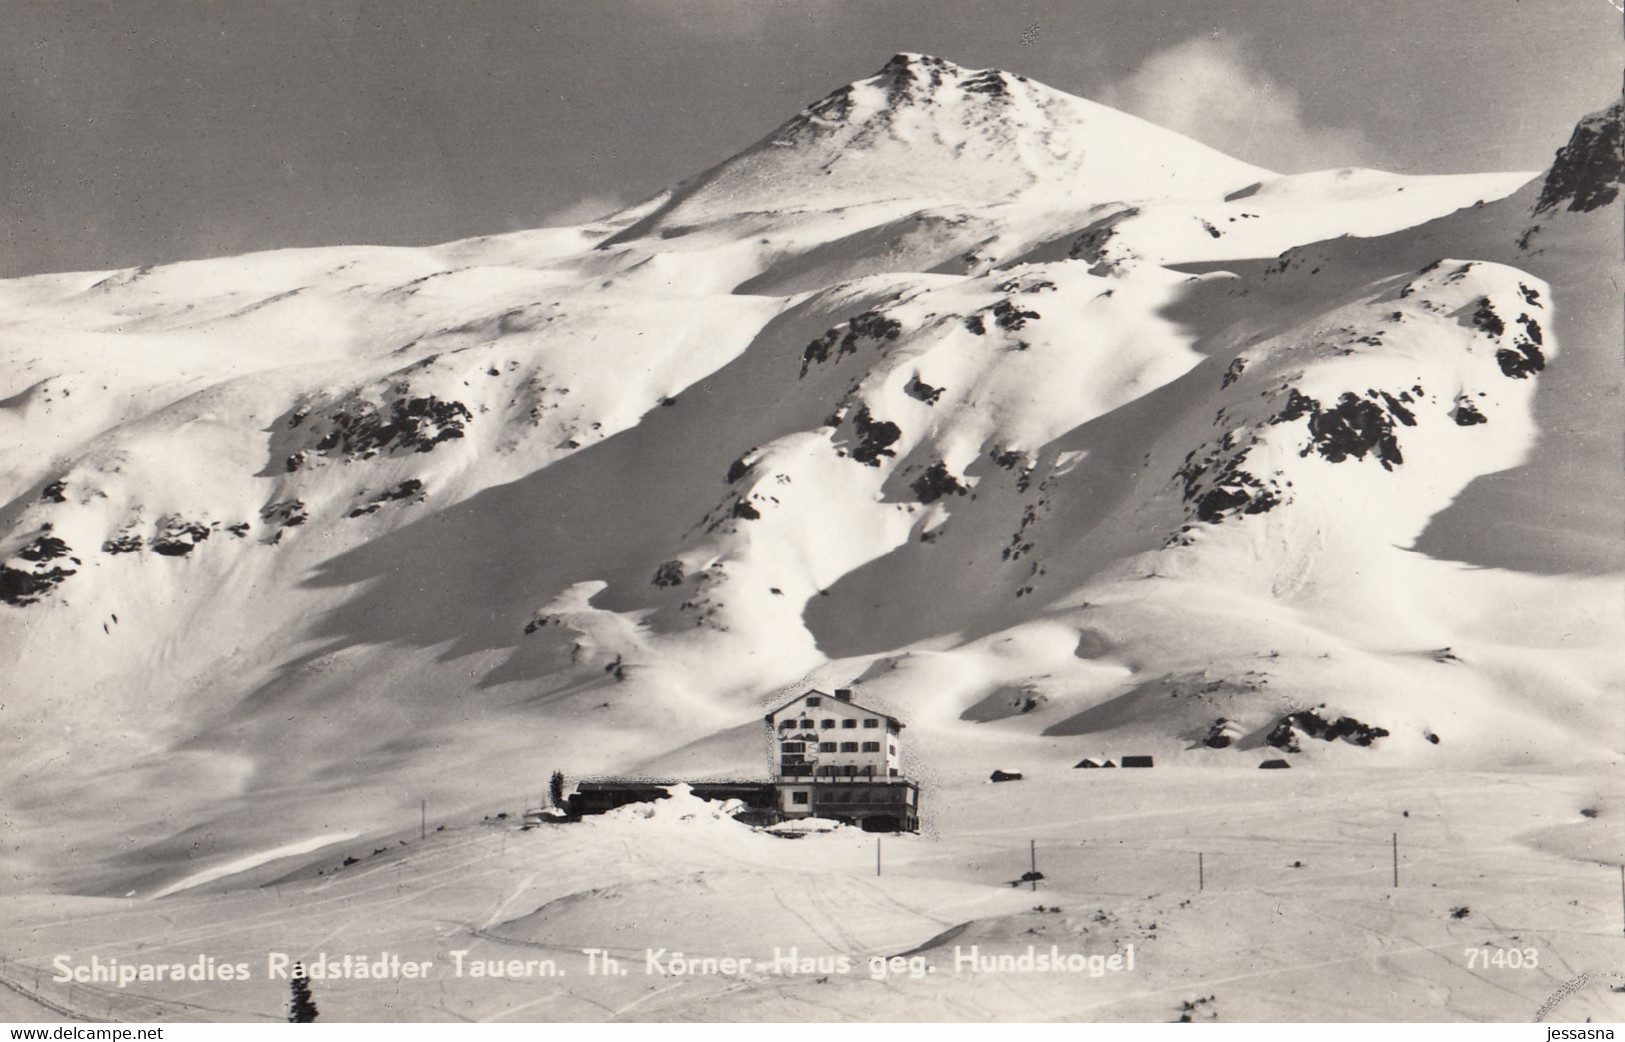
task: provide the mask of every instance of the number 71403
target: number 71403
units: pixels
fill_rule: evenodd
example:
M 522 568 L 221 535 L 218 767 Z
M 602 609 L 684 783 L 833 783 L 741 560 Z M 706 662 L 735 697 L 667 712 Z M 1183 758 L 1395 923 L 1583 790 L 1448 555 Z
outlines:
M 1463 949 L 1470 969 L 1506 968 L 1511 969 L 1538 968 L 1538 950 L 1534 948 L 1506 948 L 1475 947 Z

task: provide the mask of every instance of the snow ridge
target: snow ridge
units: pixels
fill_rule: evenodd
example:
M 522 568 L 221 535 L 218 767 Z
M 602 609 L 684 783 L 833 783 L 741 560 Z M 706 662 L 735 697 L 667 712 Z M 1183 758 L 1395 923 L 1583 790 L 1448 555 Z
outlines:
M 1367 742 L 1306 742 L 1291 756 L 1334 763 L 1477 765 L 1611 757 L 1625 742 L 1608 707 L 1623 688 L 1615 573 L 1475 568 L 1424 541 L 1492 475 L 1519 473 L 1582 394 L 1563 374 L 1618 346 L 1586 314 L 1597 266 L 1569 261 L 1619 212 L 1619 105 L 1584 121 L 1537 191 L 1525 173 L 1416 178 L 1354 169 L 1282 177 L 1026 77 L 905 53 L 811 106 L 741 154 L 605 222 L 412 249 L 331 248 L 0 282 L 0 446 L 0 644 L 13 652 L 10 759 L 0 774 L 29 843 L 3 856 L 18 873 L 67 873 L 91 889 L 140 865 L 184 863 L 188 828 L 221 836 L 223 863 L 338 828 L 362 833 L 419 800 L 475 806 L 501 785 L 486 765 L 531 762 L 540 742 L 573 772 L 750 777 L 761 773 L 760 706 L 806 685 L 851 686 L 908 721 L 916 775 L 985 747 L 1053 748 L 1057 764 L 1121 741 L 1191 766 L 1232 767 L 1290 720 L 1357 721 Z M 125 824 L 150 847 L 105 834 L 94 814 L 64 822 L 49 809 L 116 799 L 137 777 L 154 799 Z M 1480 528 L 1527 538 L 1551 522 L 1538 505 Z M 60 840 L 90 854 L 65 870 L 46 849 Z M 1530 246 L 1531 204 L 1545 224 Z

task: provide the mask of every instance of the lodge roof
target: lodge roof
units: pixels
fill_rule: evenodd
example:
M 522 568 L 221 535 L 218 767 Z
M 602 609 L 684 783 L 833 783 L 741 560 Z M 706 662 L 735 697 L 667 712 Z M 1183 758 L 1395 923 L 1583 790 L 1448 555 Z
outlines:
M 883 718 L 900 730 L 905 726 L 902 722 L 890 715 L 852 700 L 850 689 L 838 689 L 833 695 L 818 689 L 810 689 L 792 698 L 765 714 L 765 719 L 771 724 L 774 716 L 798 702 L 811 696 L 816 697 L 830 698 Z

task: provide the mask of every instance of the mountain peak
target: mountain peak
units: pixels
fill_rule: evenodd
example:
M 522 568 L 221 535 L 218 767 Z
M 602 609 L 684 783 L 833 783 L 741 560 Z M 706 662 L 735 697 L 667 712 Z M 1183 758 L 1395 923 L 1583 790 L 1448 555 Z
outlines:
M 875 74 L 840 87 L 797 114 L 751 148 L 678 187 L 663 208 L 636 228 L 639 234 L 680 214 L 687 223 L 727 213 L 777 209 L 790 198 L 803 210 L 845 207 L 869 202 L 913 200 L 920 205 L 954 202 L 986 203 L 1012 200 L 1034 192 L 1084 205 L 1156 195 L 1217 196 L 1273 175 L 1164 128 L 1000 69 L 969 69 L 942 58 L 917 52 L 899 52 Z
M 771 140 L 780 145 L 794 144 L 808 136 L 817 137 L 850 122 L 888 122 L 907 110 L 929 109 L 960 110 L 956 114 L 975 123 L 995 113 L 968 113 L 964 107 L 1000 110 L 1010 99 L 1013 84 L 1028 84 L 1027 78 L 995 69 L 972 70 L 942 58 L 917 52 L 898 52 L 874 75 L 843 86 L 815 103 L 781 127 Z M 1062 92 L 1040 87 L 1038 92 L 1042 97 L 1067 98 Z
M 1587 212 L 1610 204 L 1618 197 L 1620 185 L 1625 184 L 1625 101 L 1615 101 L 1611 106 L 1582 118 L 1577 124 L 1568 143 L 1559 149 L 1548 172 L 1533 213 L 1537 217 L 1565 205 L 1568 211 Z
M 907 103 L 929 100 L 938 91 L 945 87 L 969 94 L 980 94 L 996 97 L 1004 95 L 1011 81 L 1027 82 L 1025 77 L 1011 74 L 995 68 L 971 70 L 940 57 L 914 52 L 900 52 L 892 57 L 873 79 L 888 82 L 891 87 L 889 95 L 894 102 Z

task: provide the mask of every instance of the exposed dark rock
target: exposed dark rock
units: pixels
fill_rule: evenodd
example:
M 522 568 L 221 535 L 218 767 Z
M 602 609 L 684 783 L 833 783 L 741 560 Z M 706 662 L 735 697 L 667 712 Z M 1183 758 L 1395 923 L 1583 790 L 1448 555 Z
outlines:
M 823 363 L 829 360 L 833 349 L 835 361 L 847 354 L 855 353 L 861 340 L 868 339 L 878 342 L 896 340 L 902 330 L 901 323 L 872 310 L 850 318 L 840 325 L 830 328 L 820 337 L 810 342 L 804 349 L 800 375 L 805 378 L 814 362 Z
M 432 396 L 397 398 L 387 402 L 387 413 L 363 398 L 323 419 L 327 430 L 312 448 L 288 457 L 285 469 L 295 472 L 306 463 L 311 452 L 321 456 L 354 459 L 369 459 L 381 453 L 402 450 L 429 452 L 446 441 L 464 437 L 464 426 L 474 418 L 467 407 L 457 401 L 444 401 Z
M 212 532 L 211 526 L 200 521 L 192 521 L 178 515 L 171 515 L 160 520 L 157 533 L 152 538 L 150 546 L 153 551 L 164 556 L 187 556 L 198 545 L 209 538 Z
M 685 568 L 681 560 L 674 559 L 665 562 L 659 566 L 652 581 L 653 585 L 664 588 L 680 585 L 686 578 Z
M 1249 504 L 1251 498 L 1248 493 L 1239 489 L 1216 488 L 1209 491 L 1197 501 L 1197 516 L 1199 520 L 1210 523 L 1218 523 L 1227 512 L 1232 512 Z
M 916 373 L 904 387 L 904 392 L 911 397 L 932 405 L 937 403 L 943 392 L 942 388 L 932 386 L 921 381 Z
M 753 464 L 746 462 L 757 449 L 753 448 L 731 463 L 726 476 L 727 483 L 731 484 L 736 482 L 747 474 Z
M 1275 725 L 1265 737 L 1265 742 L 1271 746 L 1290 753 L 1296 753 L 1302 751 L 1290 719 L 1284 719 Z
M 736 500 L 731 510 L 731 516 L 738 519 L 755 520 L 760 518 L 762 514 L 746 499 L 742 497 Z
M 1516 321 L 1525 328 L 1525 334 L 1532 343 L 1541 346 L 1544 342 L 1543 333 L 1538 322 L 1525 313 L 1521 313 Z
M 1117 261 L 1109 256 L 1107 246 L 1114 235 L 1118 224 L 1139 214 L 1139 208 L 1129 207 L 1100 219 L 1083 228 L 1068 250 L 1070 259 L 1082 260 L 1091 265 L 1088 271 L 1095 275 L 1107 275 L 1117 267 Z
M 48 502 L 61 503 L 65 502 L 65 481 L 60 479 L 49 482 L 43 487 L 39 498 L 41 502 Z
M 1175 476 L 1183 482 L 1182 500 L 1189 506 L 1194 506 L 1194 517 L 1201 522 L 1216 524 L 1229 517 L 1267 512 L 1282 503 L 1281 489 L 1272 481 L 1266 483 L 1245 469 L 1249 450 L 1235 451 L 1233 444 L 1227 439 L 1198 461 L 1193 450 Z
M 979 314 L 973 314 L 964 318 L 964 324 L 967 330 L 979 336 L 986 333 L 985 323 Z
M 1503 373 L 1510 378 L 1524 379 L 1545 368 L 1545 359 L 1541 346 L 1544 342 L 1543 332 L 1538 322 L 1526 314 L 1520 314 L 1517 321 L 1523 328 L 1523 332 L 1514 338 L 1514 349 L 1503 348 L 1497 351 L 1496 359 Z
M 1404 461 L 1393 431 L 1393 422 L 1389 411 L 1381 405 L 1348 392 L 1342 394 L 1336 407 L 1324 411 L 1319 402 L 1292 389 L 1286 405 L 1271 423 L 1293 421 L 1307 414 L 1311 441 L 1300 454 L 1306 457 L 1310 451 L 1317 451 L 1330 462 L 1342 462 L 1350 458 L 1362 459 L 1368 454 L 1374 454 L 1387 471 Z M 1399 419 L 1414 426 L 1414 415 L 1401 407 Z M 1391 396 L 1382 393 L 1385 402 L 1399 405 Z
M 143 537 L 139 534 L 126 532 L 104 542 L 101 547 L 102 552 L 112 555 L 141 551 L 145 545 Z
M 1416 420 L 1414 414 L 1392 395 L 1385 391 L 1376 392 L 1385 404 L 1390 415 L 1404 426 L 1416 427 Z M 1411 400 L 1409 394 L 1402 392 L 1401 397 L 1407 401 Z
M 899 53 L 893 56 L 877 75 L 886 85 L 888 106 L 893 108 L 918 103 L 930 103 L 932 92 L 942 85 L 946 65 L 942 59 L 930 56 Z
M 1002 98 L 1009 94 L 1009 86 L 1000 70 L 996 69 L 989 69 L 977 73 L 963 81 L 960 85 L 961 92 L 972 94 L 979 94 Z
M 1497 313 L 1488 297 L 1479 299 L 1478 305 L 1471 317 L 1472 324 L 1497 339 L 1505 335 L 1505 324 Z
M 1211 748 L 1226 748 L 1233 744 L 1235 726 L 1227 718 L 1219 717 L 1210 727 L 1203 741 L 1204 745 Z
M 1026 454 L 1013 450 L 1002 451 L 994 450 L 990 452 L 990 457 L 994 463 L 1004 469 L 1012 470 L 1025 461 Z
M 1445 277 L 1444 284 L 1453 284 L 1461 281 L 1476 267 L 1476 262 L 1469 261 L 1462 264 Z
M 0 601 L 19 607 L 37 603 L 69 577 L 77 573 L 78 568 L 50 563 L 63 559 L 76 566 L 83 564 L 77 558 L 71 556 L 72 550 L 61 538 L 42 534 L 16 552 L 15 559 L 20 563 L 26 563 L 26 567 L 16 567 L 10 562 L 0 567 Z
M 290 499 L 271 504 L 261 510 L 262 519 L 269 525 L 276 525 L 282 527 L 294 527 L 304 524 L 308 519 L 304 502 L 297 499 Z
M 815 139 L 833 132 L 833 128 L 845 122 L 852 111 L 854 90 L 851 84 L 837 90 L 809 107 L 789 123 L 775 140 L 784 145 L 794 144 L 804 138 Z
M 47 535 L 42 535 L 18 550 L 16 556 L 26 561 L 38 563 L 70 556 L 71 548 L 60 538 Z
M 425 490 L 421 480 L 415 478 L 406 480 L 389 489 L 380 492 L 367 503 L 352 510 L 347 516 L 353 518 L 371 514 L 377 512 L 385 502 L 409 499 L 415 496 L 421 499 Z
M 1025 538 L 1027 531 L 1038 519 L 1037 507 L 1041 504 L 1029 504 L 1024 507 L 1018 530 L 1012 535 L 1010 544 L 1003 549 L 1000 557 L 1005 560 L 1019 560 L 1021 556 L 1033 549 L 1033 543 Z
M 1302 395 L 1295 387 L 1289 391 L 1288 399 L 1284 407 L 1270 422 L 1274 424 L 1282 422 L 1292 422 L 1314 413 L 1318 413 L 1320 409 L 1320 404 L 1318 400 Z
M 1302 259 L 1303 253 L 1299 248 L 1293 247 L 1279 254 L 1274 262 L 1265 268 L 1263 273 L 1265 277 L 1278 274 L 1284 274 L 1290 267 L 1293 262 Z
M 1289 714 L 1281 719 L 1266 737 L 1266 743 L 1289 752 L 1299 752 L 1300 748 L 1297 738 L 1301 735 L 1329 742 L 1341 739 L 1360 746 L 1371 746 L 1379 739 L 1391 733 L 1386 729 L 1365 724 L 1351 717 L 1340 717 L 1330 721 L 1321 716 L 1317 709 L 1306 709 Z
M 423 493 L 424 487 L 420 479 L 406 479 L 390 489 L 383 492 L 376 498 L 381 502 L 406 499 Z
M 881 457 L 891 457 L 896 455 L 889 447 L 901 438 L 901 429 L 895 424 L 888 421 L 878 421 L 873 419 L 866 405 L 853 417 L 853 426 L 860 442 L 851 452 L 851 458 L 867 465 L 878 467 Z
M 1243 374 L 1248 361 L 1243 357 L 1238 356 L 1229 363 L 1221 382 L 1221 389 L 1229 387 Z
M 997 286 L 998 291 L 1008 293 L 1012 292 L 1039 293 L 1047 290 L 1052 291 L 1058 289 L 1053 281 L 1046 279 L 1035 279 L 1018 277 L 1009 279 Z
M 925 504 L 933 502 L 945 496 L 955 494 L 962 496 L 968 492 L 948 470 L 943 461 L 936 461 L 910 485 L 920 503 Z
M 979 723 L 986 723 L 1032 712 L 1046 705 L 1049 699 L 1042 693 L 1025 687 L 1002 687 L 966 709 L 960 715 L 959 719 Z
M 1543 352 L 1537 347 L 1520 338 L 1516 343 L 1518 350 L 1503 348 L 1496 351 L 1496 360 L 1504 375 L 1516 379 L 1527 379 L 1531 374 L 1544 370 L 1545 364 Z
M 999 328 L 1015 332 L 1025 327 L 1027 320 L 1041 318 L 1040 314 L 1035 311 L 1025 310 L 1016 305 L 1012 300 L 1007 298 L 993 305 L 992 312 L 996 324 Z
M 1622 144 L 1622 114 L 1625 110 L 1625 102 L 1615 102 L 1610 108 L 1586 117 L 1577 124 L 1568 142 L 1557 151 L 1533 211 L 1533 216 L 1540 216 L 1567 203 L 1567 211 L 1588 212 L 1610 204 L 1618 197 L 1620 184 L 1625 184 L 1625 148 Z
M 1488 418 L 1478 411 L 1472 401 L 1464 399 L 1457 402 L 1451 414 L 1454 421 L 1458 426 L 1469 426 L 1488 423 Z

